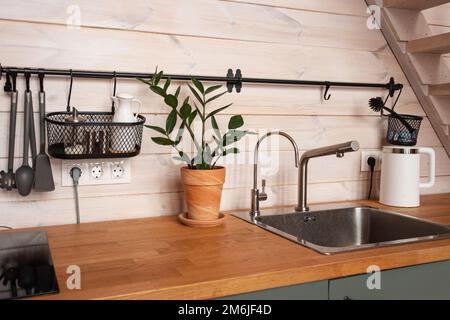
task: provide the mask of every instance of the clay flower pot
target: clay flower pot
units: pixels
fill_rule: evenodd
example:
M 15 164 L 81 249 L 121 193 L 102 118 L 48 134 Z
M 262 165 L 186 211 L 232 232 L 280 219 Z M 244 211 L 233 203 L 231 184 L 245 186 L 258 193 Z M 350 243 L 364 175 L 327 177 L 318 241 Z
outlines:
M 195 170 L 185 167 L 181 167 L 181 177 L 184 188 L 187 207 L 187 215 L 189 219 L 198 220 L 214 220 L 219 218 L 220 210 L 220 205 L 223 186 L 225 179 L 225 167 L 217 167 L 211 170 Z

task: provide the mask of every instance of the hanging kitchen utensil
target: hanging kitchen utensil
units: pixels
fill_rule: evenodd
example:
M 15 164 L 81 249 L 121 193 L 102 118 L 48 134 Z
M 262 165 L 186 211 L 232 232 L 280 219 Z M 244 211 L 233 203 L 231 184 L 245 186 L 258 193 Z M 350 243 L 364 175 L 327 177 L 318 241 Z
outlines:
M 39 192 L 49 192 L 55 190 L 55 188 L 50 160 L 45 150 L 46 146 L 45 123 L 45 93 L 43 83 L 44 77 L 44 73 L 40 72 L 39 75 L 39 82 L 40 86 L 39 95 L 39 108 L 40 142 L 40 149 L 39 153 L 36 158 L 35 181 L 34 189 Z
M 30 74 L 25 72 L 26 84 L 26 88 L 24 102 L 24 126 L 23 157 L 23 161 L 22 166 L 18 168 L 15 174 L 16 185 L 20 195 L 25 196 L 29 195 L 33 186 L 34 180 L 34 173 L 33 169 L 29 165 L 28 161 L 28 157 L 30 134 L 30 123 L 31 119 L 30 110 L 31 93 L 29 85 L 30 79 Z
M 17 105 L 18 93 L 16 89 L 16 73 L 7 74 L 12 78 L 11 98 L 10 118 L 9 135 L 9 140 L 8 163 L 8 167 L 7 172 L 0 172 L 0 183 L 1 187 L 9 191 L 16 187 L 15 182 L 15 177 L 13 169 L 14 161 L 15 135 L 16 129 Z
M 36 166 L 37 149 L 36 140 L 35 126 L 34 119 L 34 111 L 32 99 L 32 92 L 30 91 L 29 105 L 30 119 L 29 117 L 30 124 L 30 128 L 29 132 L 30 136 L 30 146 L 31 154 L 33 172 L 35 170 Z

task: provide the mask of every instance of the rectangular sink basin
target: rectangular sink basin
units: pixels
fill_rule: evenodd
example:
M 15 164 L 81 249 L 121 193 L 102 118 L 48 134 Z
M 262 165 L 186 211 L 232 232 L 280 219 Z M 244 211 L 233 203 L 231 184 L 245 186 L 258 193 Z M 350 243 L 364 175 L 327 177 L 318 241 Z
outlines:
M 265 229 L 324 254 L 330 254 L 368 248 L 438 239 L 450 237 L 450 228 L 444 225 L 439 224 L 400 214 L 369 207 L 350 207 L 346 208 L 338 208 L 315 211 L 304 213 L 291 213 L 267 215 L 263 214 L 255 220 L 251 220 L 247 212 L 247 219 L 242 212 L 238 216 Z

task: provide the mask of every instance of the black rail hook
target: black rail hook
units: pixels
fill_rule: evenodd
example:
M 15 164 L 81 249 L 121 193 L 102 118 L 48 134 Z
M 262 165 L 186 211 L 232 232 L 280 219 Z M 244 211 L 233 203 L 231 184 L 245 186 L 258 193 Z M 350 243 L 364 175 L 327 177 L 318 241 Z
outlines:
M 117 79 L 116 71 L 113 71 L 113 97 L 117 96 L 116 95 L 116 91 Z M 114 99 L 112 99 L 112 103 L 111 108 L 113 115 L 115 112 L 115 103 Z
M 40 91 L 40 92 L 44 92 L 44 76 L 45 76 L 43 68 L 42 70 L 41 68 L 38 72 Z
M 26 92 L 30 92 L 30 81 L 31 73 L 27 71 L 25 71 L 24 74 L 26 82 Z
M 8 70 L 6 73 L 6 79 L 4 87 L 4 91 L 6 92 L 10 92 L 12 91 L 12 87 L 10 73 Z
M 71 110 L 70 104 L 72 91 L 73 81 L 73 73 L 71 68 L 70 70 L 70 82 L 68 98 L 67 102 L 67 106 L 66 108 L 67 112 L 70 112 Z
M 329 81 L 325 81 L 325 91 L 323 96 L 324 100 L 329 100 L 331 96 L 331 94 L 328 94 L 327 96 L 327 94 L 329 90 L 331 85 Z
M 234 74 L 232 69 L 228 69 L 226 77 L 226 84 L 228 92 L 231 93 L 234 87 L 237 93 L 241 93 L 240 92 L 242 88 L 242 73 L 240 69 L 237 69 L 235 74 Z

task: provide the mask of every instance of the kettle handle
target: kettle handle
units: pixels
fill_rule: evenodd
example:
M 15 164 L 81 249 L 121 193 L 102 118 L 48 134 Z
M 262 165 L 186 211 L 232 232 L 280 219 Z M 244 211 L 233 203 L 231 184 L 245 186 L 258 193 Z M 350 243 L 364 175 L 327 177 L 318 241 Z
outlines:
M 422 147 L 423 148 L 419 148 L 419 153 L 422 153 L 428 155 L 429 159 L 428 174 L 428 181 L 423 183 L 420 183 L 419 186 L 421 188 L 428 188 L 432 187 L 435 183 L 435 152 L 432 148 L 428 148 Z
M 137 104 L 138 106 L 138 107 L 135 113 L 135 118 L 137 121 L 139 113 L 139 112 L 142 106 L 142 102 L 138 99 L 137 98 L 133 98 L 132 101 L 133 102 Z

